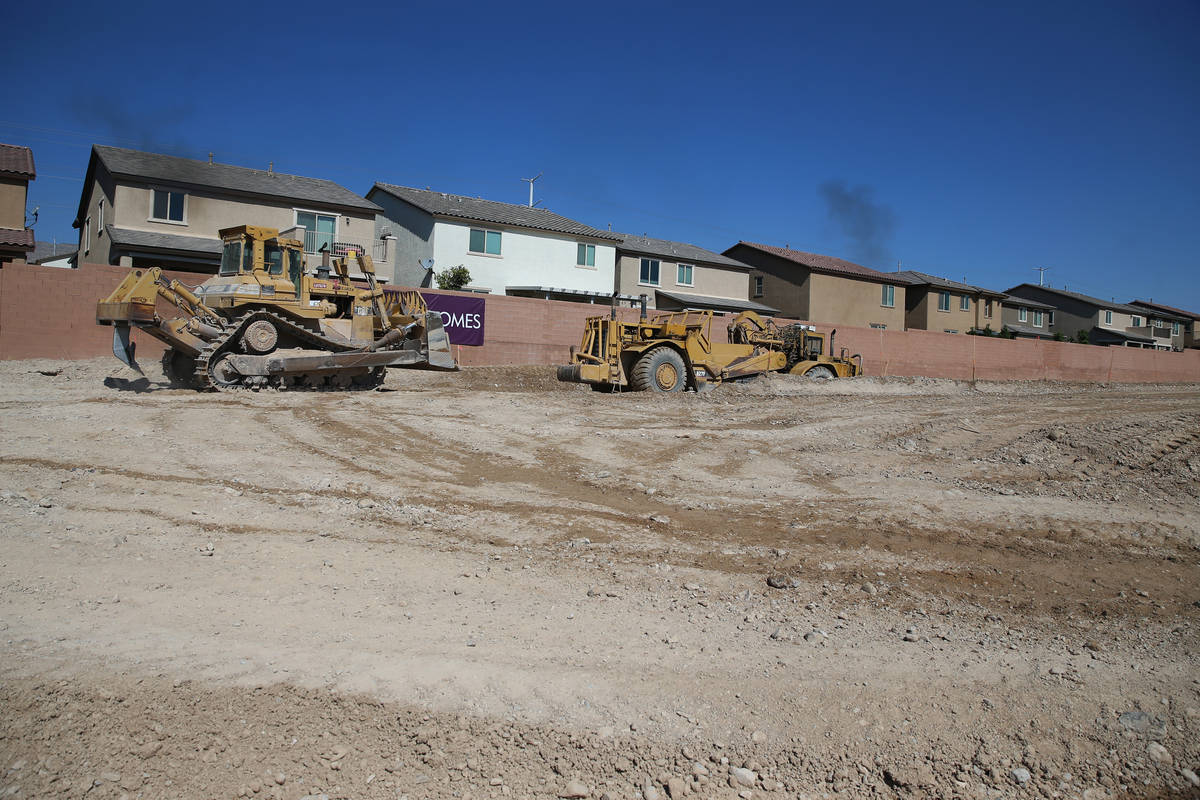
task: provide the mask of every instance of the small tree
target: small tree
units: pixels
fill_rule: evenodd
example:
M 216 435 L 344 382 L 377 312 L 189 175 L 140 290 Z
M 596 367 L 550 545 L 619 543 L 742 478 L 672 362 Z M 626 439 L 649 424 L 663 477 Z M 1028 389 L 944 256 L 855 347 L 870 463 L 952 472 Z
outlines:
M 1055 331 L 1052 337 L 1054 341 L 1061 342 L 1066 341 L 1066 337 L 1064 335 L 1061 331 Z
M 435 274 L 435 280 L 439 289 L 448 290 L 460 290 L 469 284 L 471 280 L 471 276 L 467 267 L 460 265 L 448 268 L 440 272 Z
M 996 336 L 992 329 L 989 322 L 983 330 L 983 335 L 988 336 L 986 337 L 991 337 Z
M 1075 339 L 1076 342 L 1082 344 L 1089 344 L 1089 339 L 1088 332 L 1082 329 L 1077 332 Z

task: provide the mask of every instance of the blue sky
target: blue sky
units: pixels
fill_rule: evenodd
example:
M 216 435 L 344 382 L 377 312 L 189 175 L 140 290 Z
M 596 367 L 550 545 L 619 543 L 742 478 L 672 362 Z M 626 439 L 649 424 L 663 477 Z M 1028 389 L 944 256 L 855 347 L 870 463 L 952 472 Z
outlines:
M 1047 282 L 1104 297 L 1153 299 L 1200 312 L 1200 3 L 1165 0 L 1139 3 L 981 3 L 547 4 L 399 3 L 386 8 L 353 3 L 147 4 L 20 3 L 6 11 L 10 28 L 28 38 L 6 48 L 0 140 L 33 147 L 39 175 L 30 188 L 30 206 L 39 206 L 38 239 L 76 239 L 72 225 L 91 143 L 112 144 L 234 164 L 326 178 L 364 194 L 375 180 L 514 202 L 527 201 L 525 178 L 543 172 L 535 193 L 545 207 L 597 227 L 686 241 L 720 251 L 742 239 L 845 257 L 878 269 L 913 268 L 998 289 L 1037 279 L 1036 266 L 1048 266 Z

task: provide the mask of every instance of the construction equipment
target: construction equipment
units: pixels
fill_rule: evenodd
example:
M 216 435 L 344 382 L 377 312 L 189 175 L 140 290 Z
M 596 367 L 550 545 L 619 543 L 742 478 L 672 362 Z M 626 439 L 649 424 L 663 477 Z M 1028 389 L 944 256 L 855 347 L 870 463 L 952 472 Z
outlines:
M 97 303 L 97 323 L 114 326 L 113 355 L 140 373 L 129 332 L 134 327 L 167 344 L 162 369 L 173 385 L 204 390 L 246 388 L 365 389 L 382 384 L 387 367 L 457 370 L 440 314 L 429 312 L 419 293 L 385 291 L 378 285 L 370 256 L 359 253 L 331 260 L 327 251 L 314 275 L 305 270 L 303 242 L 283 237 L 273 228 L 245 225 L 221 230 L 222 258 L 218 273 L 193 289 L 163 275 L 161 268 L 133 269 L 112 294 Z M 183 315 L 165 320 L 155 309 L 159 297 L 177 308 Z M 370 288 L 358 288 L 348 277 L 355 261 Z
M 689 387 L 699 392 L 721 382 L 745 379 L 768 372 L 783 372 L 821 379 L 858 376 L 862 372 L 861 355 L 848 355 L 844 347 L 837 356 L 832 355 L 835 330 L 829 333 L 827 349 L 825 334 L 817 333 L 814 325 L 793 324 L 782 328 L 750 311 L 740 313 L 729 323 L 727 344 L 711 341 L 712 310 L 662 313 L 648 320 L 643 299 L 641 318 L 636 324 L 617 320 L 615 307 L 608 317 L 590 317 L 586 322 L 582 345 L 571 350 L 571 363 L 557 368 L 559 381 L 587 383 L 596 391 L 634 391 L 677 392 Z

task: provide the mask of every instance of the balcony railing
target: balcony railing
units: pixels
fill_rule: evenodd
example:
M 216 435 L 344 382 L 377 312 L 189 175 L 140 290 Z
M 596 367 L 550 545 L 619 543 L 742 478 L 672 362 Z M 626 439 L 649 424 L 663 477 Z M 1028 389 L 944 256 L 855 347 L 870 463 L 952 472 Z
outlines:
M 335 241 L 332 234 L 313 231 L 305 231 L 304 238 L 304 251 L 309 254 L 316 254 L 322 252 L 322 246 L 329 251 L 331 257 L 338 258 L 344 258 L 351 254 L 359 255 L 368 253 L 368 247 L 357 243 L 341 242 Z M 372 260 L 377 261 L 386 261 L 386 242 L 375 242 L 372 248 Z

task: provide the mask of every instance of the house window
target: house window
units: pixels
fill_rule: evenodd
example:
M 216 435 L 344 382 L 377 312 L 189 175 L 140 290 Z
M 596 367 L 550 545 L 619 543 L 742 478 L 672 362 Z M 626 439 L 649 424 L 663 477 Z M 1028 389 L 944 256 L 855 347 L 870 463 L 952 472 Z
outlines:
M 1112 310 L 1105 310 L 1105 324 L 1112 324 Z
M 881 323 L 877 323 L 871 322 L 873 323 L 869 323 L 869 327 L 873 329 L 886 330 L 888 325 Z
M 85 220 L 83 234 L 83 250 L 86 255 L 90 250 L 91 226 L 92 219 L 90 215 Z
M 586 267 L 595 267 L 595 245 L 580 243 L 577 246 L 577 266 Z
M 884 307 L 894 307 L 894 285 L 882 285 L 881 305 Z
M 693 265 L 685 264 L 677 264 L 677 277 L 676 284 L 682 286 L 693 286 Z
M 754 289 L 753 293 L 755 297 L 759 297 L 763 296 L 763 276 L 754 276 L 753 281 Z
M 471 229 L 470 233 L 469 248 L 470 252 L 497 256 L 501 254 L 501 232 L 481 229 Z
M 984 305 L 984 317 L 989 319 L 993 317 L 992 304 L 992 300 L 986 299 Z
M 965 295 L 960 295 L 960 311 L 969 311 L 970 307 L 970 301 L 969 296 Z
M 306 253 L 316 253 L 324 251 L 332 251 L 336 232 L 336 216 L 306 211 L 296 211 L 296 218 L 295 225 L 305 227 L 304 248 Z
M 1027 322 L 1028 316 L 1028 310 L 1022 306 L 1018 311 L 1018 318 L 1020 322 Z
M 1155 319 L 1153 323 L 1154 327 L 1160 329 L 1164 327 L 1163 321 L 1159 319 Z M 102 228 L 102 223 L 101 226 Z
M 653 259 L 641 258 L 640 265 L 639 283 L 643 285 L 659 286 L 659 278 L 660 264 L 659 260 Z
M 1142 318 L 1138 316 L 1134 315 L 1131 318 L 1131 327 L 1142 327 Z
M 943 332 L 949 334 L 957 334 L 959 330 L 949 329 L 944 329 Z
M 184 192 L 161 190 L 154 190 L 152 200 L 151 219 L 161 221 L 184 222 Z
M 939 293 L 938 307 L 938 311 L 943 311 L 948 312 L 950 309 L 950 305 L 951 293 L 947 291 L 943 291 Z
M 1177 337 L 1180 333 L 1180 324 L 1176 322 L 1177 323 L 1172 323 L 1172 335 Z
M 100 198 L 97 203 L 97 231 L 98 237 L 102 235 L 105 227 L 104 216 L 104 199 Z
M 1043 315 L 1041 311 L 1035 311 L 1033 325 L 1036 327 L 1042 327 Z
M 1047 326 L 1051 328 L 1054 324 L 1054 311 L 1047 311 Z

